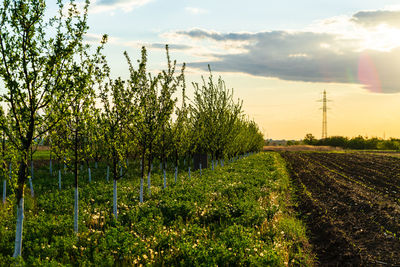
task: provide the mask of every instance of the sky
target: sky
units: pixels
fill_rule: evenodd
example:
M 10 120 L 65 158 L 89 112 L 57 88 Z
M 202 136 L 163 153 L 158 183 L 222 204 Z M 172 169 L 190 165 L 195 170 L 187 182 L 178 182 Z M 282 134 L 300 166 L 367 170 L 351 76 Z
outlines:
M 114 76 L 128 77 L 128 68 L 123 54 L 126 50 L 132 59 L 140 59 L 140 47 L 144 45 L 148 50 L 150 70 L 155 71 L 166 68 L 164 44 L 169 44 L 171 57 L 177 60 L 178 64 L 187 63 L 186 75 L 189 97 L 193 90 L 190 82 L 200 82 L 201 75 L 207 75 L 207 67 L 209 63 L 215 76 L 221 75 L 229 88 L 233 88 L 235 97 L 242 99 L 244 112 L 258 123 L 266 138 L 279 139 L 302 139 L 308 132 L 320 139 L 322 132 L 322 103 L 317 101 L 322 98 L 322 92 L 326 90 L 328 98 L 328 136 L 339 135 L 351 137 L 361 135 L 371 137 L 400 137 L 400 1 L 379 0 L 318 0 L 283 0 L 277 1 L 263 0 L 204 0 L 200 1 L 178 0 L 92 0 L 89 12 L 89 30 L 85 40 L 91 43 L 97 43 L 103 34 L 108 34 L 109 40 L 105 51 Z M 49 9 L 56 9 L 50 2 Z

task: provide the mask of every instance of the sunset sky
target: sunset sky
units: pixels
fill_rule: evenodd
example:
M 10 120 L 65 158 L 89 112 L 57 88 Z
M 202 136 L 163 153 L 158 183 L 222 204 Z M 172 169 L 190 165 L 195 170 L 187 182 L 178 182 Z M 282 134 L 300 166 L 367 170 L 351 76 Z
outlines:
M 189 65 L 186 74 L 188 83 L 200 80 L 200 75 L 206 75 L 207 64 L 211 65 L 215 75 L 221 75 L 229 88 L 234 88 L 235 96 L 243 99 L 245 112 L 258 123 L 266 138 L 281 139 L 301 139 L 309 132 L 321 138 L 322 114 L 320 99 L 324 89 L 332 102 L 328 102 L 328 135 L 395 137 L 400 137 L 400 1 L 352 0 L 321 1 L 309 0 L 290 0 L 272 1 L 252 0 L 244 1 L 232 0 L 204 1 L 164 0 L 92 0 L 89 18 L 90 31 L 85 40 L 95 43 L 104 32 L 110 36 L 106 51 L 114 76 L 127 77 L 127 65 L 123 55 L 125 49 L 134 60 L 140 57 L 140 47 L 144 44 L 148 49 L 150 69 L 155 71 L 166 67 L 164 44 L 170 44 L 171 57 Z M 189 85 L 189 96 L 194 88 Z M 49 3 L 50 9 L 56 8 Z

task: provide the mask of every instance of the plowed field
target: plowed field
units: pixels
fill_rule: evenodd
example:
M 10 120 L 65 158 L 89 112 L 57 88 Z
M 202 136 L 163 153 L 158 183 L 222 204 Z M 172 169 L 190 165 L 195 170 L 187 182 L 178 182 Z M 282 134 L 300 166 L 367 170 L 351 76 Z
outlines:
M 282 157 L 286 160 L 294 184 L 297 189 L 298 203 L 298 211 L 304 218 L 310 231 L 310 238 L 320 265 L 400 265 L 400 159 L 388 156 L 352 153 L 337 153 L 281 152 Z

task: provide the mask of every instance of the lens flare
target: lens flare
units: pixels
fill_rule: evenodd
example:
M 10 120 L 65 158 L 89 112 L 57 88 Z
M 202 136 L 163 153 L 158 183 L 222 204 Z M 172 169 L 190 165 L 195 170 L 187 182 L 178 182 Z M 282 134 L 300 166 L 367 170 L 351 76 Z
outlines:
M 367 89 L 372 92 L 378 93 L 382 93 L 382 89 L 381 84 L 377 70 L 373 61 L 369 54 L 366 52 L 362 52 L 359 59 L 358 70 L 358 79 L 365 87 Z

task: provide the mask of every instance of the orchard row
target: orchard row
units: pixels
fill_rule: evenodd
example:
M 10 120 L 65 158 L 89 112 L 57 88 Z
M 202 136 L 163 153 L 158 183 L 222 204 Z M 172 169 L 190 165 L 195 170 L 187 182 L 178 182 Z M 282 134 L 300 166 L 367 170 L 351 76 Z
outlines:
M 74 174 L 76 223 L 78 215 L 78 188 L 79 166 L 84 161 L 108 161 L 114 185 L 124 174 L 117 171 L 127 158 L 139 158 L 142 166 L 141 179 L 142 185 L 146 170 L 150 172 L 153 160 L 158 157 L 164 166 L 167 158 L 174 158 L 176 163 L 182 157 L 190 158 L 197 153 L 210 155 L 212 160 L 230 158 L 246 152 L 259 150 L 264 141 L 257 125 L 243 114 L 242 102 L 234 100 L 232 90 L 228 89 L 221 78 L 216 79 L 211 75 L 200 83 L 194 83 L 194 96 L 191 100 L 186 97 L 185 65 L 177 71 L 176 61 L 171 61 L 167 47 L 167 68 L 159 73 L 148 72 L 146 48 L 142 49 L 140 60 L 135 64 L 125 51 L 129 79 L 111 78 L 109 65 L 103 51 L 108 39 L 106 34 L 97 48 L 90 47 L 83 39 L 88 30 L 87 20 L 88 1 L 81 11 L 73 0 L 65 6 L 60 0 L 58 15 L 47 20 L 45 0 L 31 0 L 27 1 L 3 1 L 0 11 L 0 78 L 6 90 L 0 99 L 4 108 L 0 111 L 0 129 L 3 137 L 1 157 L 3 176 L 7 177 L 9 163 L 16 167 L 9 184 L 15 192 L 17 208 L 17 221 L 14 258 L 21 255 L 22 234 L 24 214 L 24 187 L 30 176 L 28 166 L 29 158 L 32 158 L 36 140 L 43 140 L 50 145 L 51 156 L 63 161 Z M 182 96 L 179 106 L 176 95 Z

